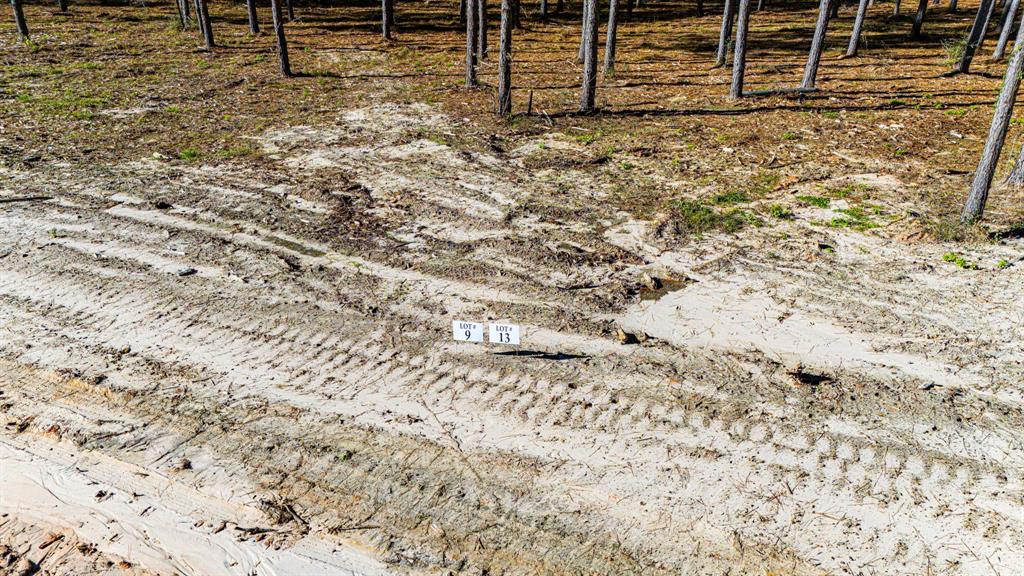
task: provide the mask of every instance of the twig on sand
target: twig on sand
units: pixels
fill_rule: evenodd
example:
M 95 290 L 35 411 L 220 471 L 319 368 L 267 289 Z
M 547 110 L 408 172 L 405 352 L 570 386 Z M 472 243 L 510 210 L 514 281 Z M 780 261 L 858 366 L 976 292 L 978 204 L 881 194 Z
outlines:
M 19 196 L 15 197 L 4 197 L 0 198 L 0 204 L 14 203 L 19 202 L 24 202 L 47 201 L 53 199 L 53 196 Z

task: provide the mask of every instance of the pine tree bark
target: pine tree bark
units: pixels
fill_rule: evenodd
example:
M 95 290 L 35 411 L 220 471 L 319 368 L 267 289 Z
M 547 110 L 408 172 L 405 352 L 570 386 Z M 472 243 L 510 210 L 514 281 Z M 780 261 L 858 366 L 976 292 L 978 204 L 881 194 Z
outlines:
M 386 40 L 392 40 L 392 26 L 393 18 L 390 13 L 393 9 L 393 0 L 381 0 L 382 14 L 381 13 L 382 21 L 382 37 Z M 470 2 L 474 0 L 466 0 Z
M 187 23 L 183 7 L 187 5 L 187 0 L 175 0 L 176 7 L 176 11 L 179 19 L 179 23 L 182 30 L 186 29 Z
M 256 0 L 246 0 L 247 6 L 247 11 L 250 34 L 258 34 L 260 30 L 256 5 Z
M 1014 104 L 1021 82 L 1021 76 L 1024 71 L 1024 44 L 1020 41 L 1024 33 L 1024 25 L 1018 31 L 1017 40 L 1004 76 L 1003 84 L 996 102 L 993 118 L 979 164 L 974 176 L 961 218 L 963 223 L 972 223 L 980 219 L 983 214 L 989 191 L 1011 118 Z
M 976 51 L 983 41 L 988 22 L 994 8 L 994 0 L 981 0 L 975 19 L 968 37 L 963 48 L 963 53 L 954 71 L 958 73 L 968 73 L 972 61 Z
M 586 36 L 588 28 L 587 29 L 587 24 L 589 16 L 590 4 L 587 0 L 583 0 L 582 13 L 582 21 L 579 47 L 577 59 L 577 63 L 583 63 L 584 61 L 587 42 Z
M 825 38 L 829 21 L 829 16 L 830 0 L 820 0 L 819 12 L 811 47 L 804 72 L 801 88 L 806 89 L 814 89 L 821 56 L 823 51 Z
M 284 76 L 289 77 L 292 75 L 288 54 L 287 44 L 284 29 L 284 19 L 281 4 L 281 0 L 271 0 L 271 7 L 273 24 L 275 32 L 280 71 Z
M 190 7 L 189 0 L 180 0 L 181 8 L 185 25 L 185 27 L 189 25 L 191 20 Z
M 607 28 L 606 32 L 605 53 L 603 72 L 607 74 L 614 71 L 616 51 L 617 19 L 617 10 L 619 0 L 610 0 L 609 5 Z
M 736 26 L 736 34 L 732 75 L 732 81 L 730 95 L 730 99 L 738 99 L 742 97 L 744 80 L 747 39 L 750 11 L 750 0 L 740 0 L 738 10 Z
M 204 40 L 204 47 L 206 50 L 210 50 L 215 47 L 215 43 L 212 28 L 212 24 L 210 19 L 207 0 L 197 0 L 198 5 L 197 12 L 201 27 Z
M 920 38 L 927 7 L 928 0 L 920 0 L 912 22 L 912 31 L 911 38 Z
M 486 59 L 488 48 L 488 42 L 487 27 L 488 23 L 487 6 L 487 0 L 477 0 L 478 32 L 478 36 L 477 53 L 478 61 L 482 61 Z
M 1019 6 L 1019 0 L 1012 0 L 1007 3 L 1007 8 L 1004 12 L 1002 25 L 999 38 L 995 49 L 992 56 L 992 61 L 998 61 L 1003 59 L 1010 34 L 1014 24 Z
M 467 88 L 477 87 L 476 60 L 477 38 L 476 38 L 478 22 L 477 11 L 477 4 L 476 0 L 467 0 L 466 7 L 466 42 L 465 83 Z
M 498 101 L 497 112 L 499 116 L 506 117 L 512 114 L 511 83 L 512 35 L 513 30 L 512 21 L 512 4 L 517 0 L 501 0 L 501 14 L 499 38 L 498 87 Z
M 856 56 L 859 44 L 863 23 L 870 0 L 860 0 L 857 13 L 847 50 L 846 55 L 848 57 Z
M 736 11 L 736 4 L 737 0 L 725 0 L 723 8 L 722 20 L 720 30 L 719 42 L 716 54 L 715 66 L 717 67 L 725 65 L 727 55 L 729 39 L 731 35 L 733 20 L 734 15 Z
M 10 0 L 19 37 L 22 42 L 27 42 L 30 38 L 29 31 L 23 10 L 22 0 Z
M 583 113 L 593 113 L 596 109 L 597 61 L 598 27 L 599 13 L 598 0 L 584 0 L 586 7 L 585 11 L 586 17 L 583 23 L 585 48 L 583 66 L 583 78 L 579 111 Z

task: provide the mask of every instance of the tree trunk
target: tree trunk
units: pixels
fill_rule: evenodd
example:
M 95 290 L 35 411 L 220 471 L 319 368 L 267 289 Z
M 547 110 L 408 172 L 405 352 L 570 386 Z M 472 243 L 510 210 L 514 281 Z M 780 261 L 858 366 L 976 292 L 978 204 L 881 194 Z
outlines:
M 975 19 L 968 37 L 963 48 L 963 54 L 954 71 L 960 73 L 967 73 L 969 69 L 975 53 L 977 49 L 982 43 L 990 16 L 994 8 L 994 0 L 981 0 Z
M 546 20 L 548 16 L 548 4 L 547 0 L 540 0 L 539 4 L 538 13 L 541 20 Z
M 614 71 L 616 51 L 617 19 L 617 10 L 619 0 L 610 0 L 607 25 L 604 65 L 603 73 L 607 74 Z
M 556 5 L 556 13 L 560 13 L 563 12 L 564 8 L 564 0 L 557 0 Z
M 848 46 L 846 57 L 852 57 L 856 55 L 859 45 L 859 41 L 862 29 L 864 19 L 868 6 L 870 0 L 859 0 L 858 10 Z
M 1007 9 L 1004 11 L 1000 34 L 997 44 L 992 56 L 992 61 L 997 61 L 1003 59 L 1010 34 L 1015 20 L 1019 5 L 1019 0 L 1011 0 L 1007 5 Z
M 583 63 L 585 58 L 585 54 L 587 43 L 586 35 L 588 30 L 587 25 L 590 7 L 590 2 L 587 0 L 583 0 L 582 13 L 582 20 L 580 41 L 577 59 L 577 63 Z
M 512 41 L 512 3 L 517 0 L 501 0 L 501 16 L 500 27 L 498 75 L 498 101 L 497 112 L 499 116 L 505 117 L 510 116 L 512 112 L 511 89 L 511 63 Z
M 187 0 L 175 0 L 177 14 L 179 18 L 179 23 L 183 31 L 187 27 L 187 22 L 184 11 L 183 7 L 187 5 Z
M 758 4 L 757 5 L 756 10 L 759 11 L 763 10 L 764 6 L 764 0 L 758 0 Z
M 290 22 L 294 20 L 295 18 L 292 2 L 292 0 L 284 0 L 286 8 L 287 14 L 287 21 Z
M 957 0 L 950 0 L 949 7 L 948 11 L 952 13 L 957 11 Z
M 393 17 L 389 14 L 393 9 L 393 0 L 381 0 L 382 14 L 382 35 L 385 40 L 392 40 L 392 27 Z M 474 0 L 466 0 L 470 2 Z
M 58 7 L 60 11 L 60 12 L 65 13 L 68 11 L 68 1 L 66 0 L 58 0 Z
M 460 24 L 465 26 L 466 20 L 466 6 L 467 0 L 460 0 Z
M 1011 0 L 1006 22 L 1002 25 L 1002 29 L 999 33 L 999 40 L 995 45 L 995 51 L 992 52 L 992 60 L 1001 60 L 1007 51 L 1007 44 L 1010 40 L 1010 33 L 1014 27 L 1014 22 L 1017 18 L 1017 9 L 1020 5 L 1020 0 Z
M 478 32 L 478 37 L 477 56 L 480 61 L 485 60 L 488 52 L 488 46 L 487 27 L 488 23 L 487 16 L 487 0 L 477 0 Z
M 466 7 L 466 58 L 465 83 L 467 88 L 472 88 L 477 86 L 476 64 L 477 35 L 478 18 L 476 13 L 478 3 L 474 0 L 467 0 Z
M 191 19 L 190 8 L 189 0 L 180 0 L 183 17 L 186 26 L 190 24 Z
M 697 0 L 696 3 L 697 16 L 702 18 L 705 14 L 704 8 L 704 4 L 703 0 Z
M 748 28 L 750 12 L 750 0 L 740 0 L 738 10 L 738 15 L 736 25 L 736 35 L 732 75 L 732 83 L 730 93 L 730 99 L 738 99 L 742 97 L 743 89 Z
M 22 0 L 10 0 L 14 15 L 16 26 L 20 40 L 26 42 L 30 39 L 28 26 L 23 11 Z
M 284 28 L 284 20 L 281 5 L 281 0 L 271 0 L 271 7 L 273 24 L 275 32 L 280 69 L 283 75 L 287 77 L 292 75 L 290 65 Z
M 996 104 L 993 118 L 983 152 L 973 179 L 968 197 L 961 219 L 965 223 L 975 222 L 982 216 L 993 176 L 1003 147 L 1013 108 L 1024 70 L 1024 44 L 1020 41 L 1024 33 L 1024 25 L 1018 31 L 1016 45 L 1011 55 Z
M 833 0 L 830 9 L 830 19 L 834 19 L 838 18 L 839 14 L 839 10 L 840 0 Z
M 806 89 L 811 89 L 815 88 L 816 78 L 824 45 L 829 19 L 830 0 L 820 0 L 819 12 L 811 47 L 804 72 L 801 88 Z
M 255 0 L 247 0 L 248 21 L 251 34 L 258 34 L 260 30 Z
M 212 29 L 212 25 L 209 14 L 207 0 L 197 0 L 198 4 L 198 13 L 204 39 L 204 46 L 206 50 L 210 50 L 215 47 L 215 43 Z
M 515 29 L 519 29 L 522 27 L 521 16 L 521 5 L 520 0 L 513 1 L 512 10 L 512 24 Z
M 597 56 L 599 8 L 597 0 L 585 0 L 585 11 L 586 17 L 583 23 L 583 35 L 585 47 L 583 65 L 583 78 L 579 111 L 583 113 L 591 113 L 596 110 L 595 102 L 597 78 Z
M 1022 146 L 1017 159 L 1011 172 L 1006 179 L 1006 183 L 1018 186 L 1024 184 L 1024 144 Z
M 895 16 L 899 15 L 900 11 L 900 8 L 901 0 L 895 0 L 892 15 Z
M 911 38 L 920 38 L 924 19 L 928 2 L 928 0 L 919 0 L 919 4 L 912 21 L 912 31 Z
M 715 67 L 722 66 L 726 63 L 728 44 L 732 29 L 733 17 L 736 11 L 736 4 L 737 0 L 725 0 L 723 8 L 722 23 L 721 21 L 719 42 L 716 54 Z

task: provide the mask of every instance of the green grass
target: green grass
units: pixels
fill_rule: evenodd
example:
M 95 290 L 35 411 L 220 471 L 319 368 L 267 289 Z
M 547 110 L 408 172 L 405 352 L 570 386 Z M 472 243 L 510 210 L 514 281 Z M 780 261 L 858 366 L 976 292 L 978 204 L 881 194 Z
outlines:
M 800 201 L 806 204 L 821 208 L 828 208 L 830 204 L 830 200 L 824 197 L 811 195 L 800 195 L 795 198 Z
M 952 263 L 962 269 L 976 269 L 978 268 L 977 264 L 969 261 L 965 258 L 953 252 L 948 252 L 943 255 L 943 262 Z
M 768 214 L 775 218 L 786 220 L 793 219 L 795 214 L 788 208 L 778 204 L 773 204 L 768 207 Z
M 670 214 L 670 221 L 680 235 L 700 234 L 715 232 L 735 233 L 748 225 L 761 225 L 760 219 L 746 211 L 735 209 L 721 211 L 695 200 L 683 199 L 677 199 L 669 203 L 667 207 Z
M 721 205 L 730 204 L 745 203 L 750 201 L 750 197 L 743 191 L 734 191 L 720 194 L 713 198 L 713 203 Z
M 848 228 L 859 231 L 865 231 L 879 226 L 876 222 L 875 223 L 861 207 L 852 207 L 850 208 L 836 210 L 844 215 L 833 218 L 828 224 L 832 228 Z
M 184 161 L 189 162 L 193 162 L 197 161 L 202 157 L 202 153 L 198 150 L 194 148 L 185 148 L 180 150 L 178 154 L 178 158 Z

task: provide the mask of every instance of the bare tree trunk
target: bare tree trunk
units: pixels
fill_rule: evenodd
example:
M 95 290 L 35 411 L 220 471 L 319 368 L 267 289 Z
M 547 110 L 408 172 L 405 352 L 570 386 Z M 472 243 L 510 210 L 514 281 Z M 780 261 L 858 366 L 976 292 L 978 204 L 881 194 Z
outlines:
M 847 57 L 852 57 L 856 55 L 858 48 L 864 19 L 870 0 L 860 0 L 856 17 L 846 54 Z
M 731 35 L 733 19 L 736 9 L 737 0 L 725 0 L 723 8 L 722 22 L 720 28 L 720 34 L 715 63 L 716 67 L 725 65 L 727 55 L 729 39 Z
M 68 11 L 68 1 L 66 0 L 58 0 L 58 7 L 60 11 L 60 12 L 65 13 Z
M 191 20 L 190 7 L 189 0 L 180 0 L 181 8 L 182 13 L 185 25 L 189 25 Z
M 512 6 L 512 23 L 514 28 L 519 29 L 522 27 L 521 18 L 521 4 L 520 0 L 516 0 Z
M 538 10 L 539 16 L 541 20 L 546 20 L 548 16 L 548 4 L 547 0 L 540 0 Z
M 702 0 L 697 0 L 696 3 L 697 16 L 702 18 L 705 14 L 704 5 L 704 1 Z
M 588 29 L 587 25 L 590 7 L 590 2 L 587 0 L 583 0 L 582 13 L 582 20 L 580 41 L 577 59 L 577 63 L 583 63 L 585 58 L 585 53 L 587 42 L 586 34 Z
M 819 11 L 818 17 L 810 51 L 804 72 L 801 88 L 806 89 L 811 89 L 815 88 L 816 78 L 824 45 L 829 19 L 829 14 L 830 0 L 820 0 Z
M 736 35 L 732 75 L 732 83 L 730 93 L 730 99 L 738 99 L 742 97 L 744 80 L 747 39 L 750 11 L 750 0 L 740 0 L 738 10 L 736 26 Z
M 295 18 L 292 2 L 291 0 L 284 0 L 286 8 L 287 14 L 287 21 L 290 22 L 294 20 Z
M 187 0 L 175 0 L 177 14 L 179 18 L 179 23 L 183 31 L 187 25 L 187 21 L 183 10 L 183 6 L 187 5 Z
M 919 0 L 919 4 L 912 21 L 912 31 L 911 38 L 918 38 L 921 36 L 921 32 L 927 8 L 928 0 Z
M 583 78 L 579 111 L 583 113 L 591 113 L 596 110 L 595 102 L 597 78 L 597 55 L 599 8 L 598 0 L 585 0 L 585 11 L 586 17 L 583 23 L 585 49 L 583 65 Z
M 617 19 L 617 10 L 619 0 L 610 0 L 609 6 L 606 36 L 604 67 L 603 72 L 607 74 L 614 71 L 616 51 Z
M 460 0 L 460 24 L 465 26 L 466 20 L 466 6 L 467 0 Z
M 10 0 L 20 41 L 27 42 L 30 38 L 29 31 L 23 11 L 22 0 Z
M 260 30 L 256 5 L 256 0 L 246 0 L 247 5 L 248 21 L 251 34 L 258 34 Z
M 382 12 L 382 35 L 385 40 L 392 40 L 392 27 L 393 17 L 389 14 L 393 9 L 393 0 L 381 0 Z
M 1003 22 L 1001 28 L 1000 35 L 995 49 L 992 56 L 992 61 L 997 61 L 1003 59 L 1010 34 L 1015 20 L 1019 5 L 1019 0 L 1012 0 L 1007 4 L 1007 8 L 1003 14 Z
M 477 8 L 478 24 L 478 48 L 477 56 L 480 61 L 485 60 L 487 55 L 488 49 L 487 24 L 488 26 L 487 11 L 487 0 L 477 0 L 478 4 Z
M 899 15 L 900 11 L 901 0 L 895 0 L 892 15 L 895 16 Z
M 476 38 L 478 22 L 476 0 L 467 0 L 466 7 L 466 58 L 465 83 L 467 88 L 472 88 L 478 86 L 476 68 L 477 63 L 476 58 L 477 38 Z
M 756 9 L 758 11 L 760 11 L 764 9 L 764 0 L 758 0 L 758 3 Z
M 1020 42 L 1024 33 L 1024 25 L 1018 31 L 1016 45 L 1011 55 L 996 104 L 993 119 L 978 167 L 975 173 L 961 219 L 964 223 L 972 223 L 981 218 L 994 174 L 1004 143 L 1014 104 L 1020 85 L 1022 72 L 1024 72 L 1024 45 Z
M 499 47 L 498 80 L 498 103 L 497 112 L 499 116 L 505 117 L 510 116 L 512 112 L 511 89 L 511 68 L 512 34 L 513 30 L 512 21 L 512 3 L 518 0 L 501 0 L 501 13 Z
M 279 63 L 282 74 L 287 77 L 292 75 L 288 54 L 287 45 L 284 29 L 284 20 L 281 5 L 281 0 L 271 0 L 271 7 L 273 23 L 275 33 Z
M 957 0 L 950 0 L 949 7 L 948 11 L 952 13 L 957 11 Z
M 994 0 L 981 0 L 975 19 L 968 37 L 963 48 L 963 53 L 954 71 L 960 73 L 967 73 L 969 69 L 975 53 L 977 49 L 982 43 L 990 16 L 994 8 Z
M 557 0 L 556 5 L 556 13 L 560 13 L 564 11 L 564 0 Z
M 1018 186 L 1024 184 L 1024 145 L 1022 145 L 1020 152 L 1012 170 L 1006 179 L 1006 183 Z
M 831 4 L 830 11 L 830 18 L 833 19 L 838 18 L 839 14 L 838 12 L 839 10 L 840 0 L 834 0 Z
M 206 50 L 210 50 L 215 47 L 215 43 L 213 34 L 211 21 L 209 15 L 207 0 L 197 0 L 198 6 L 198 15 L 204 39 L 204 46 Z

